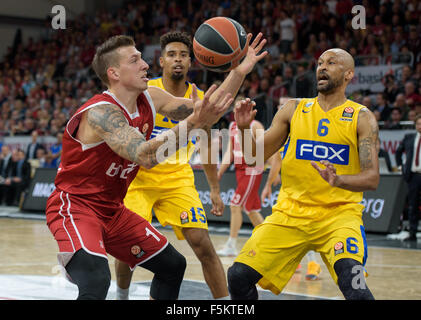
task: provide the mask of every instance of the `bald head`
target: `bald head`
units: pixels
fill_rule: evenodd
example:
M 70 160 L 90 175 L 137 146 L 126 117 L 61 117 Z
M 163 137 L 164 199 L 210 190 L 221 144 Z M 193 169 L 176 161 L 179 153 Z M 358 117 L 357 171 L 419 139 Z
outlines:
M 354 76 L 355 65 L 354 60 L 351 54 L 344 50 L 339 48 L 335 48 L 324 51 L 318 60 L 318 66 L 316 71 L 317 75 L 317 88 L 319 92 L 325 94 L 337 92 L 338 90 L 345 92 L 346 87 Z
M 351 54 L 344 50 L 340 48 L 331 48 L 333 49 L 326 50 L 322 55 L 322 56 L 327 55 L 335 55 L 340 61 L 343 66 L 344 66 L 345 70 L 349 70 L 350 69 L 354 70 L 355 66 L 355 63 L 353 58 Z

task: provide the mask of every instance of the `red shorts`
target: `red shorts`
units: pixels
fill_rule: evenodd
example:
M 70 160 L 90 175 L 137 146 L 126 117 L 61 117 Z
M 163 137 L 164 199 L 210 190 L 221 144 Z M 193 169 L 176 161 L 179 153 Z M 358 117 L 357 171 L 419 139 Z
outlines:
M 230 205 L 235 206 L 241 206 L 247 214 L 253 211 L 260 211 L 261 207 L 261 202 L 259 194 L 259 189 L 262 178 L 263 175 L 261 171 L 256 171 L 252 175 L 248 171 L 246 175 L 246 170 L 242 170 L 236 169 L 236 173 L 237 187 L 231 201 Z
M 118 209 L 113 216 L 104 218 L 97 214 L 93 203 L 81 198 L 56 189 L 47 201 L 46 216 L 48 226 L 59 246 L 59 261 L 64 266 L 68 263 L 75 252 L 82 249 L 91 254 L 107 258 L 107 253 L 128 264 L 132 269 L 161 252 L 168 244 L 167 239 L 146 220 L 123 206 Z

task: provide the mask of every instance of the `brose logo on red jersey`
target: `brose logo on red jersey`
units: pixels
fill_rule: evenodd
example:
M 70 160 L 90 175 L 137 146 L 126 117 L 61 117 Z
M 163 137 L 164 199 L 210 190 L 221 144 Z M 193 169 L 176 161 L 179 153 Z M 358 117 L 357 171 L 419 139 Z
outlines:
M 125 179 L 127 179 L 128 174 L 135 169 L 138 165 L 139 164 L 134 163 L 130 163 L 127 168 L 124 168 L 124 170 L 122 165 L 117 165 L 117 164 L 113 162 L 110 166 L 106 172 L 107 175 L 111 177 L 113 177 L 119 174 L 120 174 L 120 178 Z

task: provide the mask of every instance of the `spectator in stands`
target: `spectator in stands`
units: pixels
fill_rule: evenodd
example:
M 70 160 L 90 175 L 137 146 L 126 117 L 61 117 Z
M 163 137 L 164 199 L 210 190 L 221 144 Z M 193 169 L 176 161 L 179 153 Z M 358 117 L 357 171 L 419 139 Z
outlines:
M 378 155 L 379 159 L 382 158 L 385 160 L 387 169 L 388 172 L 392 172 L 393 170 L 391 163 L 390 156 L 388 152 L 384 150 L 381 146 L 381 141 L 382 140 L 378 139 L 378 147 L 379 151 Z
M 63 134 L 64 133 L 61 132 L 57 133 L 57 140 L 49 149 L 48 156 L 46 157 L 48 160 L 46 161 L 50 167 L 57 168 L 59 168 L 58 167 L 60 163 L 62 148 L 62 140 Z M 51 159 L 51 163 L 47 161 Z
M 45 148 L 38 140 L 39 135 L 37 130 L 33 130 L 31 134 L 31 142 L 27 147 L 26 156 L 25 160 L 32 159 L 36 159 L 37 157 L 37 153 L 38 149 L 45 149 Z
M 407 120 L 408 113 L 410 109 L 406 102 L 405 95 L 401 93 L 399 93 L 396 97 L 396 99 L 393 105 L 394 108 L 397 108 L 401 110 L 402 118 L 402 120 Z
M 412 110 L 409 110 L 408 115 L 408 121 L 413 121 L 415 123 L 416 116 L 417 114 L 415 110 L 414 109 L 410 109 Z
M 421 60 L 416 64 L 415 69 L 415 71 L 414 72 L 409 80 L 413 81 L 416 85 L 416 86 L 420 88 L 421 86 Z M 421 50 L 420 53 L 421 55 Z
M 372 101 L 371 97 L 367 96 L 364 96 L 362 100 L 362 104 L 368 108 L 369 110 L 373 111 L 374 109 L 372 102 Z
M 379 112 L 380 114 L 380 121 L 386 121 L 389 117 L 391 112 L 391 108 L 389 104 L 385 98 L 385 94 L 383 93 L 378 93 L 376 96 L 376 101 L 375 105 L 374 110 Z
M 421 101 L 419 101 L 415 103 L 415 105 L 414 109 L 417 115 L 420 114 L 421 114 Z
M 31 168 L 29 163 L 25 159 L 25 152 L 21 149 L 15 149 L 12 153 L 11 160 L 8 164 L 7 171 L 7 176 L 4 182 L 0 188 L 0 198 L 5 198 L 6 205 L 10 206 L 14 205 L 18 205 L 20 200 L 21 194 L 29 185 L 31 172 Z
M 400 122 L 402 121 L 402 111 L 400 108 L 394 107 L 391 112 L 391 114 L 390 118 L 385 124 L 384 128 L 390 130 L 398 130 L 402 129 L 402 126 Z
M 5 179 L 7 176 L 7 170 L 12 154 L 8 145 L 3 144 L 1 148 L 0 161 L 0 183 L 3 183 Z M 1 198 L 0 201 L 1 203 Z
M 285 10 L 282 10 L 280 14 L 279 24 L 280 26 L 280 52 L 286 54 L 290 52 L 291 48 L 290 48 L 295 38 L 296 32 L 296 28 L 294 20 L 290 18 L 290 17 Z
M 408 207 L 409 229 L 409 237 L 404 240 L 412 241 L 416 241 L 417 239 L 416 235 L 418 227 L 419 211 L 419 201 L 421 189 L 421 114 L 417 115 L 415 123 L 416 133 L 410 133 L 405 135 L 403 140 L 400 144 L 396 151 L 396 163 L 398 168 L 402 168 L 402 173 L 405 180 L 408 184 Z M 406 155 L 406 160 L 404 164 L 403 162 L 402 156 L 404 152 Z
M 295 83 L 296 90 L 295 95 L 295 97 L 300 98 L 306 97 L 313 96 L 313 94 L 312 90 L 313 86 L 312 82 L 306 73 L 306 69 L 303 65 L 299 65 L 297 68 L 297 73 Z
M 405 93 L 405 102 L 410 108 L 415 106 L 415 103 L 421 101 L 421 95 L 420 95 L 416 92 L 416 88 L 415 84 L 411 81 L 407 81 L 405 84 L 404 95 Z
M 399 90 L 396 80 L 395 82 L 395 77 L 393 74 L 389 74 L 385 76 L 384 81 L 384 88 L 385 86 L 384 92 L 386 100 L 390 103 L 392 103 L 395 101 L 396 97 L 399 92 Z
M 414 55 L 415 58 L 421 51 L 421 40 L 420 35 L 417 31 L 417 29 L 415 25 L 414 26 L 410 26 L 410 28 L 408 40 L 408 47 L 409 51 Z

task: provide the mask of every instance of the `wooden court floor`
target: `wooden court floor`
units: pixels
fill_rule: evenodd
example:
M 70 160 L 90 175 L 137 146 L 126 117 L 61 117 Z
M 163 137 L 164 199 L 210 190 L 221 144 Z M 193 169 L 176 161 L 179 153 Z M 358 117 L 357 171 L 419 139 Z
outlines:
M 34 275 L 53 276 L 57 274 L 57 245 L 46 225 L 44 220 L 32 220 L 16 218 L 0 218 L 0 275 Z M 421 250 L 369 246 L 367 265 L 368 274 L 367 283 L 376 299 L 421 300 Z M 342 295 L 331 278 L 319 255 L 315 254 L 322 267 L 321 279 L 316 281 L 309 281 L 305 279 L 306 261 L 302 262 L 302 271 L 295 273 L 283 292 L 305 296 L 332 299 L 343 299 Z M 169 240 L 187 259 L 187 267 L 185 275 L 185 279 L 189 280 L 204 281 L 201 266 L 191 249 L 185 241 L 178 241 L 171 230 L 161 229 L 161 231 Z M 152 274 L 148 271 L 141 268 L 136 268 L 133 281 L 144 281 L 152 279 Z M 211 237 L 216 248 L 220 248 L 226 239 L 226 235 L 215 234 L 211 233 Z M 221 260 L 226 271 L 233 261 L 233 257 L 223 257 Z M 114 265 L 114 259 L 110 255 L 109 260 L 113 280 L 115 280 Z M 247 237 L 239 237 L 239 249 L 244 243 Z

